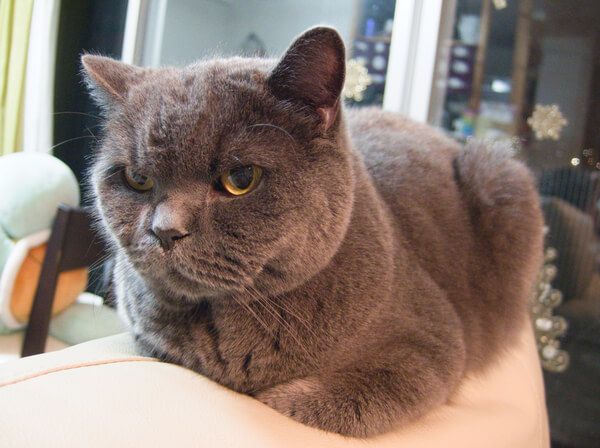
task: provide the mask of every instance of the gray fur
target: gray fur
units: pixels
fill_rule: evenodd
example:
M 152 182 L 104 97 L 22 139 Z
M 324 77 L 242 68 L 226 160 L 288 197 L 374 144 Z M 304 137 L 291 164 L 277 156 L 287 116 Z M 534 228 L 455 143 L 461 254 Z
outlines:
M 247 393 L 304 424 L 361 438 L 380 433 L 416 418 L 447 400 L 462 378 L 491 364 L 505 345 L 510 345 L 525 319 L 527 299 L 541 258 L 542 222 L 536 190 L 526 167 L 511 158 L 506 148 L 473 142 L 462 147 L 428 127 L 376 109 L 344 110 L 338 101 L 344 76 L 343 45 L 335 30 L 317 27 L 300 37 L 280 61 L 235 58 L 205 61 L 184 68 L 138 69 L 97 55 L 82 58 L 87 78 L 107 113 L 106 127 L 92 173 L 99 219 L 116 257 L 114 276 L 120 311 L 130 323 L 141 352 L 191 368 L 236 391 Z M 235 199 L 214 189 L 215 180 L 225 169 L 252 163 L 264 168 L 263 182 L 253 193 Z M 149 229 L 158 205 L 165 216 L 174 216 L 189 234 L 165 251 Z M 129 164 L 155 179 L 154 191 L 138 194 L 125 186 L 120 168 Z

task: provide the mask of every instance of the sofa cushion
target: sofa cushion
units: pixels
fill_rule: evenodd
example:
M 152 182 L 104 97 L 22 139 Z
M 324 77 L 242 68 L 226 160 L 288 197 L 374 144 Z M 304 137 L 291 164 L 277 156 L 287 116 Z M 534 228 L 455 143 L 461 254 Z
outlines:
M 126 334 L 100 339 L 62 350 L 0 365 L 0 399 L 6 411 L 0 414 L 0 437 L 3 446 L 28 447 L 80 446 L 93 447 L 134 446 L 223 447 L 236 446 L 268 448 L 273 447 L 438 447 L 442 446 L 531 448 L 549 446 L 547 420 L 540 369 L 533 337 L 529 330 L 523 333 L 521 344 L 505 353 L 502 359 L 485 374 L 465 380 L 451 401 L 418 421 L 395 431 L 367 441 L 347 438 L 307 427 L 283 416 L 252 398 L 235 393 L 189 370 L 137 355 L 130 337 Z
M 18 331 L 5 334 L 0 333 L 0 364 L 9 361 L 20 359 L 25 333 L 24 331 Z M 49 352 L 63 349 L 69 346 L 69 344 L 52 336 L 49 336 L 46 342 L 45 351 Z

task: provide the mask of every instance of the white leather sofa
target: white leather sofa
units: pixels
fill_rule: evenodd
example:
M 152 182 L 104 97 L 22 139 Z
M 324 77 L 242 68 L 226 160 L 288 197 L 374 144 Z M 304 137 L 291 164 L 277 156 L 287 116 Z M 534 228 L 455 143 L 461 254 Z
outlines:
M 0 364 L 0 447 L 259 447 L 263 448 L 276 447 L 404 447 L 543 448 L 549 446 L 547 420 L 542 379 L 534 342 L 530 332 L 525 332 L 519 347 L 507 352 L 500 361 L 484 375 L 466 380 L 450 402 L 419 421 L 388 434 L 367 441 L 346 438 L 306 427 L 283 416 L 253 399 L 230 391 L 191 371 L 136 354 L 129 336 L 125 334 L 96 340 L 55 352 Z

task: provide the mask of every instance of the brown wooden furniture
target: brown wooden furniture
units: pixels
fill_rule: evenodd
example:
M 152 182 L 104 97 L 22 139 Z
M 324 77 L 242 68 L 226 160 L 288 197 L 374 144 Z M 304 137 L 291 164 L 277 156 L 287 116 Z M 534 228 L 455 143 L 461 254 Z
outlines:
M 22 357 L 44 353 L 58 276 L 62 272 L 91 266 L 103 258 L 105 251 L 102 241 L 93 228 L 90 214 L 84 209 L 60 205 L 53 226 L 42 267 L 22 348 Z
M 530 53 L 531 37 L 533 30 L 533 0 L 521 0 L 519 3 L 519 8 L 516 28 L 515 33 L 515 45 L 513 57 L 512 82 L 511 85 L 511 102 L 514 107 L 514 115 L 513 134 L 518 135 L 523 126 L 525 119 L 523 114 L 526 103 L 527 88 L 530 59 Z
M 487 54 L 491 24 L 492 8 L 492 0 L 484 0 L 482 4 L 481 11 L 479 42 L 476 55 L 473 78 L 471 96 L 469 102 L 469 108 L 473 111 L 478 111 L 481 101 L 481 96 L 485 73 L 485 65 Z

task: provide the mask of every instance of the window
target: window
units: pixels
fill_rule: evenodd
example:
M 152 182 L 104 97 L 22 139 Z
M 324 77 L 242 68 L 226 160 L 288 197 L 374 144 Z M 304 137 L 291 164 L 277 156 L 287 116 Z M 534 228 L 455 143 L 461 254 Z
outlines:
M 137 18 L 137 23 L 145 26 L 143 43 L 132 54 L 132 61 L 146 66 L 169 65 L 184 65 L 198 59 L 219 56 L 246 56 L 279 57 L 298 34 L 310 27 L 325 23 L 338 29 L 347 45 L 348 62 L 348 79 L 345 92 L 346 99 L 355 105 L 382 104 L 385 88 L 395 7 L 395 0 L 309 0 L 300 2 L 293 0 L 177 0 L 166 2 L 151 2 L 150 6 L 140 11 L 142 16 Z

